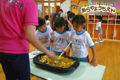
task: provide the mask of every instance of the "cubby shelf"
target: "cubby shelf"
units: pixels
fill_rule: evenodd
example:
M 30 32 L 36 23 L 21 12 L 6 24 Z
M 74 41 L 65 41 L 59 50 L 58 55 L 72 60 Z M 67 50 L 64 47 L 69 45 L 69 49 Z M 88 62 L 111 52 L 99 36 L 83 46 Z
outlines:
M 114 14 L 116 15 L 106 15 L 108 14 L 97 15 L 91 14 L 93 15 L 89 14 L 88 15 L 88 22 L 87 26 L 88 24 L 87 30 L 90 34 L 92 38 L 97 38 L 97 31 L 95 30 L 96 28 L 96 24 L 97 20 L 96 17 L 98 16 L 102 16 L 103 20 L 102 19 L 102 24 L 103 36 L 102 34 L 103 38 L 103 39 L 110 40 L 120 40 L 120 35 L 119 37 L 120 33 L 120 15 Z

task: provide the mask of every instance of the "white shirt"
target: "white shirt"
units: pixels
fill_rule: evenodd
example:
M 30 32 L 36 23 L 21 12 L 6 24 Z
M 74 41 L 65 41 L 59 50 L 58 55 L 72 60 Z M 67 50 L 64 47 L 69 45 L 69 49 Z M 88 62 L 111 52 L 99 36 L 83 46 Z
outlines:
M 96 23 L 96 30 L 98 30 L 98 28 L 101 28 L 101 22 L 100 21 Z
M 74 30 L 73 27 L 72 28 L 68 30 L 70 34 L 71 35 Z M 70 25 L 67 26 L 70 27 Z
M 51 32 L 52 34 L 53 31 L 51 27 L 52 26 L 47 25 L 48 29 L 49 27 L 49 32 Z
M 64 17 L 62 18 L 67 17 L 67 15 L 63 13 L 62 14 L 61 12 L 60 17 Z
M 50 26 L 50 22 L 51 21 L 47 20 L 46 21 L 47 26 Z
M 46 27 L 46 30 L 45 31 L 41 31 L 37 30 L 35 33 L 38 38 L 41 39 L 48 39 L 48 42 L 43 44 L 45 47 L 48 47 L 50 42 L 51 35 L 52 31 L 50 27 Z
M 74 32 L 74 29 L 71 29 L 67 31 L 71 34 L 70 35 Z
M 46 26 L 49 27 L 51 32 L 53 32 L 53 31 L 50 25 L 50 21 L 48 20 L 46 20 Z
M 70 41 L 72 40 L 72 50 L 73 56 L 80 58 L 84 58 L 87 57 L 88 53 L 88 48 L 90 47 L 94 47 L 94 44 L 91 38 L 89 33 L 88 32 L 84 30 L 83 32 L 79 33 L 77 33 L 74 31 L 71 36 Z
M 68 42 L 69 42 L 70 37 L 70 33 L 67 31 L 60 33 L 56 31 L 54 31 L 51 35 L 51 37 L 53 41 L 53 46 L 54 50 L 58 52 L 62 52 L 62 49 L 66 47 L 67 43 Z

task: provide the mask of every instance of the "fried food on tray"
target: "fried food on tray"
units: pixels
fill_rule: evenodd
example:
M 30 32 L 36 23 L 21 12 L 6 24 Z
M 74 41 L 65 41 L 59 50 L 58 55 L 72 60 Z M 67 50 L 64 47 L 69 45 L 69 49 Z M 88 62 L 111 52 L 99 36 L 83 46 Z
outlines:
M 44 63 L 55 66 L 63 68 L 68 68 L 74 64 L 75 62 L 75 61 L 66 57 L 61 56 L 61 57 L 60 61 L 52 59 L 51 59 L 46 55 L 38 58 L 40 62 Z

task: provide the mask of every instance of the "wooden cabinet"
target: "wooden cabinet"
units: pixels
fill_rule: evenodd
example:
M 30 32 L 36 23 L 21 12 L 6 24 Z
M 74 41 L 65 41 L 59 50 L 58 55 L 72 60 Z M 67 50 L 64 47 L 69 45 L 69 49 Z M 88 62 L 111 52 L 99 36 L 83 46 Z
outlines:
M 102 16 L 103 20 L 102 19 L 102 24 L 101 28 L 102 26 L 103 36 L 102 34 L 103 39 L 110 40 L 120 40 L 120 15 L 117 14 L 113 15 L 102 14 L 102 15 L 88 14 L 87 17 L 88 15 L 87 19 L 88 19 L 87 23 L 88 21 L 87 26 L 87 30 L 90 34 L 92 38 L 97 38 L 98 34 L 97 36 L 96 25 L 97 20 L 96 17 L 98 16 Z

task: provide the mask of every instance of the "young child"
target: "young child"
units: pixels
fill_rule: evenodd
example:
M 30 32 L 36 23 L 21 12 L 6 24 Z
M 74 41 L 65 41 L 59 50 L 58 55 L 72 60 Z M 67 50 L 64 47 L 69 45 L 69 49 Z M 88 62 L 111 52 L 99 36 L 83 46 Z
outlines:
M 73 25 L 70 25 L 71 22 L 72 24 L 72 20 L 75 15 L 75 14 L 71 12 L 70 14 L 69 12 L 68 19 L 70 23 L 68 24 L 69 30 L 72 30 L 73 32 Z
M 71 13 L 68 14 L 68 19 L 72 24 L 72 20 L 75 15 L 72 11 Z
M 64 14 L 60 16 L 63 17 L 65 19 L 66 25 L 65 30 L 68 30 L 70 33 L 71 34 L 73 30 L 73 26 L 70 20 L 69 19 L 71 18 L 66 18 L 68 17 Z M 72 16 L 70 12 L 69 15 L 70 13 L 69 17 L 72 17 L 70 16 L 74 17 L 72 13 Z
M 94 42 L 97 43 L 105 41 L 102 39 L 102 28 L 101 27 L 102 17 L 100 16 L 97 17 L 96 30 L 98 34 L 98 41 Z
M 67 11 L 67 17 L 71 12 L 72 11 Z
M 59 55 L 60 54 L 61 54 L 63 49 L 67 46 L 70 36 L 69 32 L 65 29 L 66 25 L 65 19 L 63 17 L 59 17 L 55 19 L 55 24 L 54 22 L 55 29 L 53 30 L 55 30 L 51 35 L 52 41 L 53 39 L 53 44 L 54 52 Z
M 49 17 L 47 14 L 45 17 L 45 22 L 47 27 L 49 27 L 51 32 L 53 31 L 50 24 Z
M 71 36 L 70 41 L 72 41 L 72 45 L 70 46 L 72 46 L 72 50 L 73 56 L 74 57 L 80 60 L 81 61 L 89 62 L 88 53 L 88 48 L 91 48 L 93 56 L 91 61 L 90 62 L 91 65 L 96 66 L 97 65 L 96 60 L 96 54 L 93 41 L 92 40 L 89 33 L 82 28 L 86 25 L 85 24 L 86 21 L 83 15 L 75 15 L 75 16 L 72 21 L 73 26 L 75 31 L 74 30 Z M 68 50 L 71 48 L 67 49 Z
M 50 50 L 50 47 L 49 47 L 51 35 L 50 35 L 52 32 L 50 27 L 46 27 L 45 20 L 41 18 L 38 18 L 38 21 L 39 25 L 37 27 L 37 31 L 35 33 L 36 35 L 44 46 L 49 50 Z
M 50 26 L 49 16 L 47 14 L 45 17 L 46 22 L 45 20 L 47 26 L 51 27 Z

